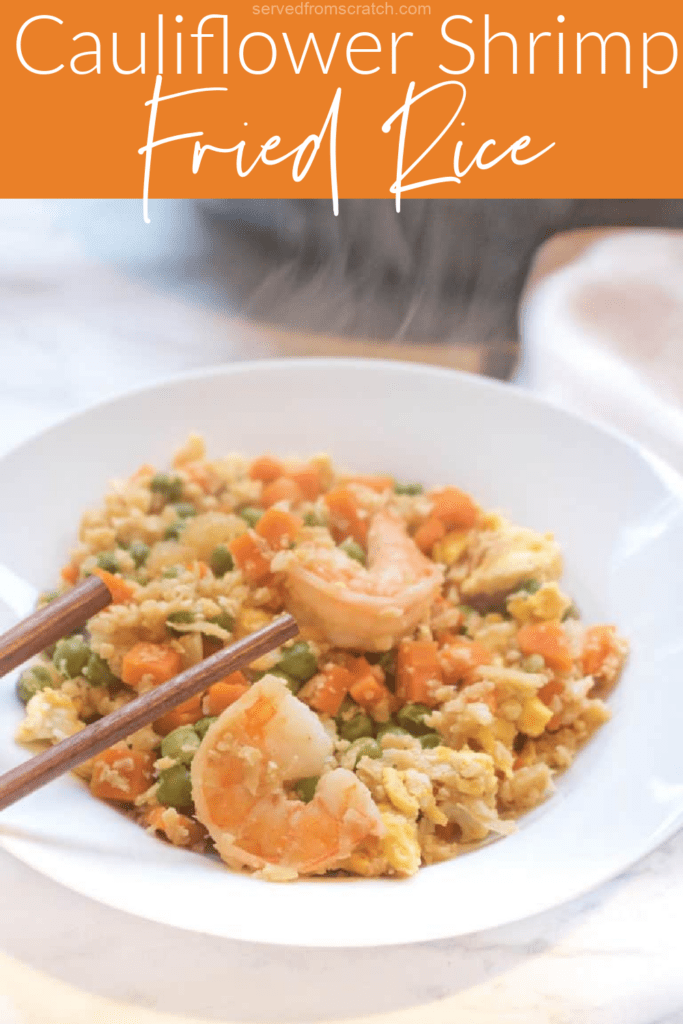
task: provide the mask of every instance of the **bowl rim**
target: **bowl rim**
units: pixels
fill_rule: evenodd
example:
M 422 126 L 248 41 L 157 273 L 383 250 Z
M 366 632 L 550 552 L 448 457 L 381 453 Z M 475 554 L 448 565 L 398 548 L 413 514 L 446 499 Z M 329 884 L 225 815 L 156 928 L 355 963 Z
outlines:
M 302 357 L 261 358 L 218 363 L 155 377 L 145 383 L 121 389 L 58 417 L 7 448 L 0 451 L 0 461 L 20 454 L 23 448 L 41 439 L 52 431 L 86 417 L 96 410 L 115 405 L 122 400 L 138 396 L 186 381 L 214 378 L 226 374 L 233 375 L 246 374 L 262 368 L 278 370 L 292 367 L 355 366 L 359 369 L 373 367 L 406 373 L 414 373 L 443 378 L 455 378 L 476 388 L 514 395 L 513 400 L 530 403 L 565 419 L 582 423 L 625 445 L 645 460 L 659 477 L 665 478 L 669 486 L 679 491 L 683 499 L 683 474 L 653 450 L 624 431 L 594 416 L 573 410 L 559 402 L 510 381 L 502 381 L 472 372 L 418 361 L 365 357 L 319 357 Z

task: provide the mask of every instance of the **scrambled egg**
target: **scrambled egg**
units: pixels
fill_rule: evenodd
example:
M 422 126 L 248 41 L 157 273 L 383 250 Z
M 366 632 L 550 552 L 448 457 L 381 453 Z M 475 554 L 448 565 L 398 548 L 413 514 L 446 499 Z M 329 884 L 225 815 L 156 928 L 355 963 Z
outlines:
M 465 598 L 511 591 L 530 578 L 543 582 L 559 579 L 562 571 L 562 559 L 560 549 L 552 534 L 541 535 L 529 529 L 502 522 L 500 532 L 485 534 L 481 538 L 478 556 L 474 567 L 461 586 L 461 593 Z
M 56 743 L 82 730 L 86 726 L 78 718 L 78 713 L 75 704 L 67 695 L 55 690 L 47 688 L 36 693 L 27 703 L 25 717 L 17 729 L 16 740 L 20 742 L 48 741 Z
M 384 806 L 379 809 L 386 830 L 382 840 L 382 851 L 388 863 L 398 875 L 409 876 L 417 872 L 421 863 L 421 853 L 416 822 L 410 820 L 390 807 Z
M 543 733 L 548 723 L 553 716 L 553 712 L 538 697 L 534 697 L 525 703 L 521 715 L 517 721 L 518 729 L 523 733 L 532 737 L 538 737 Z
M 557 584 L 553 582 L 544 584 L 535 594 L 527 594 L 521 591 L 513 596 L 507 603 L 508 610 L 517 622 L 522 624 L 534 619 L 544 621 L 561 620 L 565 613 L 571 607 L 571 600 L 562 593 Z
M 382 779 L 386 795 L 395 808 L 408 817 L 416 818 L 419 812 L 420 807 L 417 799 L 409 793 L 399 772 L 394 767 L 385 767 L 382 772 Z
M 466 550 L 472 538 L 472 531 L 462 529 L 449 532 L 439 541 L 432 548 L 431 556 L 434 561 L 443 563 L 448 566 L 450 566 L 457 562 Z

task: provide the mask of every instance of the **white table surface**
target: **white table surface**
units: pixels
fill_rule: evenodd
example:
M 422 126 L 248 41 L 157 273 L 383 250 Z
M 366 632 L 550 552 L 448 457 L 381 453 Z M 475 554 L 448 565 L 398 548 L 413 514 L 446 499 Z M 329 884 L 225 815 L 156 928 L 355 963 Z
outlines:
M 678 835 L 622 876 L 578 901 L 520 923 L 458 940 L 378 950 L 303 951 L 220 940 L 170 929 L 114 911 L 62 888 L 0 851 L 0 1024 L 193 1024 L 200 1021 L 238 1022 L 371 1021 L 381 1024 L 670 1024 L 683 1023 L 683 834 Z M 153 224 L 145 230 L 136 201 L 1 201 L 0 206 L 0 449 L 5 449 L 70 411 L 129 386 L 188 368 L 247 356 L 261 342 L 232 315 L 217 284 L 206 278 L 203 240 L 182 201 L 152 208 Z

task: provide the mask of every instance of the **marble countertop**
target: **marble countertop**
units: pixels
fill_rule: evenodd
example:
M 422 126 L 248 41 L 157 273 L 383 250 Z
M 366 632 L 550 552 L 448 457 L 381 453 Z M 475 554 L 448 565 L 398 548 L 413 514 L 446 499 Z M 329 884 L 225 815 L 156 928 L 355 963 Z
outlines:
M 179 931 L 119 913 L 68 891 L 0 851 L 0 1024 L 150 1024 L 332 1022 L 403 1024 L 683 1024 L 683 834 L 679 834 L 621 876 L 579 900 L 520 923 L 455 940 L 376 950 L 301 950 L 227 941 Z M 225 302 L 219 283 L 201 272 L 210 257 L 185 203 L 160 205 L 146 236 L 137 205 L 126 201 L 0 201 L 0 206 L 0 340 L 4 367 L 0 382 L 0 449 L 5 449 L 69 412 L 127 387 L 192 367 L 280 351 L 281 339 L 243 324 Z M 422 350 L 419 357 L 453 363 L 453 355 Z

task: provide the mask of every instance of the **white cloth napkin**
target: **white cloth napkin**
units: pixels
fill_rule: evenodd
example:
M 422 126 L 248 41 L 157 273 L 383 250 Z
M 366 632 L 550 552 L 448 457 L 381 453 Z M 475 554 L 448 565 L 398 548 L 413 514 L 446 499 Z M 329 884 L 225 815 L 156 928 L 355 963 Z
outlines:
M 519 383 L 571 409 L 608 423 L 626 432 L 683 472 L 683 231 L 619 231 L 592 243 L 572 262 L 549 274 L 531 291 L 521 313 L 523 355 L 517 378 Z

